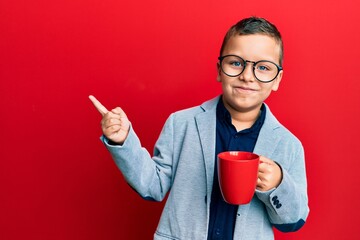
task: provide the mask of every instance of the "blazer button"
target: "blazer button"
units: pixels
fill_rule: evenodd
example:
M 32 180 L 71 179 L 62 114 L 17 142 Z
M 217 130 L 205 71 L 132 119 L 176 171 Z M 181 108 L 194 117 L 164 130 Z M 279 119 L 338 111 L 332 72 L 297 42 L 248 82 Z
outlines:
M 278 209 L 283 205 L 280 203 L 276 205 L 277 210 Z
M 276 196 L 272 197 L 272 201 L 276 201 L 278 198 L 279 197 Z
M 279 200 L 276 199 L 273 203 L 274 205 L 278 205 L 279 204 Z

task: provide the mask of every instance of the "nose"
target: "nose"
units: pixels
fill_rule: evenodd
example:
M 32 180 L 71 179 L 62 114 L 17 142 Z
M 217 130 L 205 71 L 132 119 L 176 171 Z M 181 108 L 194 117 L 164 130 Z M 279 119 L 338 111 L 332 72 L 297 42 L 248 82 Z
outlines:
M 243 71 L 239 76 L 240 79 L 244 81 L 254 81 L 255 79 L 254 73 L 253 70 L 253 64 L 255 64 L 251 61 L 246 61 L 245 69 Z

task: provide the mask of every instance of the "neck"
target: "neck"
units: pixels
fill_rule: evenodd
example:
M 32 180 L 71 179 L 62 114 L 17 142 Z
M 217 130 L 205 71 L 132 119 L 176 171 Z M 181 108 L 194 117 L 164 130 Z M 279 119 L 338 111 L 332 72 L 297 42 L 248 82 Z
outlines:
M 249 128 L 253 125 L 260 115 L 261 111 L 260 112 L 261 106 L 261 105 L 253 109 L 247 110 L 241 110 L 235 109 L 225 104 L 226 109 L 228 110 L 231 116 L 232 122 L 232 123 L 238 131 L 240 131 Z

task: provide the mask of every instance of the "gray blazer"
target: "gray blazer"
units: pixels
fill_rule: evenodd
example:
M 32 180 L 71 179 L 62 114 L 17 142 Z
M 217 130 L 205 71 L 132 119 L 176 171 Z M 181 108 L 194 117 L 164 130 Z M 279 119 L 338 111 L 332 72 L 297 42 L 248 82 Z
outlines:
M 167 120 L 155 145 L 153 158 L 142 146 L 132 127 L 126 140 L 122 146 L 109 145 L 107 139 L 102 137 L 103 141 L 126 180 L 143 198 L 158 201 L 163 200 L 169 191 L 168 197 L 156 231 L 154 235 L 155 240 L 179 239 L 184 240 L 206 240 L 207 236 L 214 171 L 216 129 L 216 107 L 219 96 L 202 104 L 202 105 L 173 113 Z M 274 238 L 272 227 L 274 226 L 285 231 L 296 231 L 299 227 L 288 228 L 296 223 L 305 221 L 309 212 L 307 194 L 307 186 L 303 147 L 298 139 L 276 120 L 267 105 L 266 117 L 255 147 L 254 152 L 276 161 L 282 167 L 283 177 L 281 184 L 275 189 L 265 192 L 257 191 L 249 205 L 239 205 L 234 235 L 234 239 L 253 240 L 268 240 Z

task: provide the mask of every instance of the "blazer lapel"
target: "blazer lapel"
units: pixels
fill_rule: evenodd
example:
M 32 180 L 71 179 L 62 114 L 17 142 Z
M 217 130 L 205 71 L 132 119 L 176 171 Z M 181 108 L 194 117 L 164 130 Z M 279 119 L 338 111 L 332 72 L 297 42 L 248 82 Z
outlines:
M 216 130 L 216 106 L 219 98 L 218 97 L 204 103 L 201 107 L 203 108 L 204 112 L 199 114 L 195 116 L 195 119 L 199 135 L 201 145 L 202 149 L 205 167 L 206 174 L 207 190 L 207 197 L 211 197 L 213 179 L 214 175 L 215 152 Z
M 266 115 L 264 123 L 261 129 L 253 152 L 259 155 L 263 155 L 268 158 L 271 158 L 274 152 L 275 148 L 279 142 L 280 138 L 276 135 L 274 130 L 280 126 L 280 124 L 272 113 L 267 105 L 265 105 L 266 107 Z

